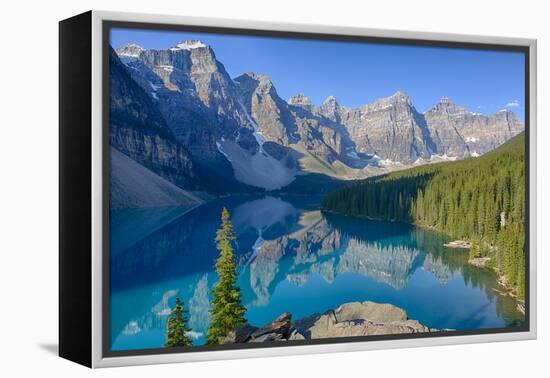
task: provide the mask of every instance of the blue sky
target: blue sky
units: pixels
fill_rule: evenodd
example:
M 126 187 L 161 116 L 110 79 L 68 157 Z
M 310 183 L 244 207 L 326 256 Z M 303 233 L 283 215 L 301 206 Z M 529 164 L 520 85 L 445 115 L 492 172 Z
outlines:
M 448 96 L 456 103 L 476 112 L 490 114 L 504 108 L 514 111 L 520 119 L 524 120 L 524 57 L 522 53 L 380 44 L 307 40 L 282 38 L 128 29 L 111 29 L 111 45 L 115 48 L 128 43 L 135 43 L 149 49 L 163 49 L 171 47 L 182 40 L 197 39 L 211 46 L 217 58 L 233 78 L 249 71 L 270 75 L 280 96 L 286 99 L 300 92 L 305 94 L 316 104 L 320 104 L 327 96 L 334 95 L 342 106 L 355 107 L 392 94 L 399 90 L 407 92 L 418 110 L 424 112 L 437 103 L 442 96 Z

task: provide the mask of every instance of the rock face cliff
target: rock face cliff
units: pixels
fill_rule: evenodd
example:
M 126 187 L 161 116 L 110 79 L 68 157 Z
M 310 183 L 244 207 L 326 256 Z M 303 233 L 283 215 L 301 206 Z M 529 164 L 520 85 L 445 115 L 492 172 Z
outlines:
M 277 189 L 289 184 L 295 177 L 295 163 L 289 160 L 287 151 L 272 144 L 263 149 L 265 139 L 255 123 L 246 110 L 238 89 L 238 83 L 230 78 L 224 67 L 216 58 L 212 49 L 198 41 L 184 41 L 169 49 L 163 50 L 140 50 L 136 58 L 125 61 L 136 82 L 148 91 L 171 128 L 180 142 L 187 147 L 194 157 L 206 167 L 210 176 L 228 175 L 240 182 L 254 187 L 266 189 Z M 128 47 L 121 47 L 118 51 L 122 54 L 126 53 Z
M 345 128 L 333 119 L 324 116 L 312 103 L 308 97 L 301 93 L 285 101 L 278 94 L 274 85 L 268 76 L 251 73 L 245 73 L 234 80 L 239 83 L 239 93 L 246 109 L 257 126 L 259 131 L 266 141 L 273 142 L 301 153 L 307 153 L 330 164 L 339 159 L 345 151 L 345 147 L 354 148 Z M 297 159 L 299 154 L 294 154 Z
M 259 328 L 246 324 L 230 332 L 225 341 L 226 344 L 239 343 L 253 343 L 278 341 L 307 340 L 329 338 L 366 336 L 379 335 L 435 332 L 439 330 L 429 328 L 415 320 L 410 320 L 404 310 L 390 304 L 382 304 L 368 301 L 363 303 L 357 302 L 346 303 L 333 310 L 329 310 L 323 314 L 316 314 L 292 322 L 292 315 L 288 312 L 281 315 L 269 323 Z
M 239 94 L 245 109 L 258 126 L 258 132 L 267 140 L 285 146 L 297 142 L 298 138 L 297 130 L 294 118 L 290 111 L 288 104 L 280 98 L 270 78 L 265 75 L 259 75 L 249 72 L 236 78 Z
M 150 97 L 134 82 L 117 56 L 111 49 L 110 58 L 110 139 L 111 146 L 145 167 L 179 187 L 192 190 L 196 187 L 194 166 L 190 155 L 183 145 L 178 142 Z
M 228 182 L 234 180 L 249 187 L 271 190 L 280 189 L 292 183 L 299 174 L 318 173 L 343 179 L 360 178 L 417 164 L 479 156 L 495 148 L 523 130 L 523 126 L 511 111 L 502 111 L 492 115 L 473 113 L 445 98 L 425 113 L 419 113 L 408 95 L 402 91 L 354 109 L 340 105 L 335 97 L 330 96 L 318 107 L 302 92 L 287 100 L 281 99 L 270 76 L 248 72 L 232 80 L 211 47 L 199 41 L 183 41 L 168 49 L 146 49 L 134 44 L 119 47 L 116 51 L 120 60 L 127 67 L 127 73 L 148 98 L 148 107 L 155 108 L 155 119 L 159 114 L 178 142 L 191 154 L 203 173 L 201 177 L 221 176 Z M 222 185 L 238 191 L 244 187 Z
M 285 101 L 281 99 L 269 77 L 252 73 L 247 73 L 235 79 L 239 84 L 239 92 L 246 109 L 266 140 L 299 150 L 308 152 L 330 164 L 338 161 L 355 169 L 359 160 L 378 165 L 399 163 L 406 166 L 415 163 L 424 163 L 437 159 L 459 159 L 478 156 L 495 148 L 523 130 L 523 126 L 511 111 L 502 111 L 490 116 L 470 112 L 454 104 L 445 96 L 434 108 L 423 114 L 417 111 L 408 95 L 401 90 L 393 95 L 356 108 L 341 107 L 334 96 L 330 96 L 317 108 L 306 95 L 301 93 Z
M 147 50 L 134 45 L 120 47 L 116 52 L 127 58 L 126 62 L 134 79 L 149 93 L 178 139 L 198 158 L 209 160 L 220 158 L 216 142 L 223 138 L 235 138 L 242 128 L 244 134 L 249 134 L 253 129 L 238 101 L 235 86 L 222 64 L 216 60 L 215 54 L 211 48 L 197 41 L 184 41 L 167 50 Z M 138 52 L 133 60 L 128 60 L 128 51 Z
M 416 111 L 408 95 L 403 92 L 398 92 L 391 96 L 354 109 L 346 109 L 340 112 L 340 118 L 348 130 L 352 139 L 356 144 L 358 153 L 378 156 L 383 159 L 388 159 L 395 162 L 410 163 L 419 158 L 429 158 L 435 148 L 425 120 L 421 114 Z
M 455 104 L 448 97 L 443 97 L 438 104 L 425 113 L 425 118 L 436 147 L 435 153 L 460 158 L 481 155 L 499 146 L 522 131 L 524 127 L 510 110 L 502 110 L 490 116 L 471 112 Z

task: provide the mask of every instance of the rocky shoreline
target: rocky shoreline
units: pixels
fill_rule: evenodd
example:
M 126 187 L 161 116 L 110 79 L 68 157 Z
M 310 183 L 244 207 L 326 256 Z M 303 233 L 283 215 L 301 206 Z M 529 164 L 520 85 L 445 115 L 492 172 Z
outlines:
M 292 314 L 288 312 L 282 314 L 271 322 L 259 328 L 249 324 L 245 324 L 230 332 L 225 341 L 226 344 L 237 343 L 249 343 L 279 341 L 304 340 L 345 337 L 397 334 L 435 332 L 439 330 L 429 328 L 415 320 L 408 319 L 406 312 L 402 309 L 390 304 L 383 304 L 368 301 L 364 302 L 352 302 L 343 304 L 337 308 L 321 314 L 315 314 L 292 322 Z
M 491 260 L 490 259 L 489 257 L 473 257 L 468 260 L 468 262 L 469 264 L 480 268 L 485 268 L 487 267 L 487 263 Z
M 468 259 L 468 263 L 472 265 L 480 268 L 484 268 L 491 269 L 496 272 L 497 276 L 497 284 L 503 289 L 501 290 L 494 288 L 493 291 L 501 295 L 507 295 L 512 297 L 516 299 L 517 303 L 517 310 L 524 314 L 525 314 L 525 302 L 517 297 L 516 290 L 508 284 L 505 277 L 498 269 L 494 268 L 490 268 L 486 265 L 490 262 L 491 258 L 487 257 L 476 257 Z
M 472 245 L 471 242 L 464 240 L 455 240 L 444 244 L 445 247 L 457 249 L 470 249 Z

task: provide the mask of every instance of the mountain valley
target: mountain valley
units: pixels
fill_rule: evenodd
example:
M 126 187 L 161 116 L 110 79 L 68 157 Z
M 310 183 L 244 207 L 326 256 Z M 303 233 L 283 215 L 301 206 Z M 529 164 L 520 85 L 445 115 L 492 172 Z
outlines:
M 248 71 L 232 79 L 209 45 L 191 39 L 162 50 L 146 49 L 134 44 L 126 45 L 111 51 L 110 61 L 111 79 L 111 146 L 181 189 L 203 191 L 215 195 L 283 190 L 302 186 L 291 184 L 305 176 L 316 175 L 318 183 L 361 179 L 424 164 L 479 156 L 497 147 L 522 131 L 524 126 L 511 110 L 503 110 L 491 115 L 471 112 L 444 97 L 428 111 L 421 113 L 414 106 L 411 98 L 403 91 L 355 108 L 340 105 L 335 97 L 330 96 L 318 107 L 302 92 L 284 101 L 269 76 Z

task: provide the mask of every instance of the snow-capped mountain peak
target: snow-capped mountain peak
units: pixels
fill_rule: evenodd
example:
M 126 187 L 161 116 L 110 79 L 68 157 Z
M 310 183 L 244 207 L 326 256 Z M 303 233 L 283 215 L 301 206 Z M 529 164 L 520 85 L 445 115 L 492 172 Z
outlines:
M 172 50 L 186 50 L 188 51 L 199 48 L 204 48 L 208 46 L 202 42 L 198 40 L 187 40 L 179 43 L 174 47 L 173 46 Z
M 448 104 L 452 103 L 452 102 L 449 97 L 445 96 L 444 96 L 440 99 L 439 103 L 444 104 Z
M 115 50 L 118 56 L 120 57 L 124 57 L 139 58 L 140 53 L 145 50 L 144 48 L 136 44 L 129 44 L 121 46 Z

